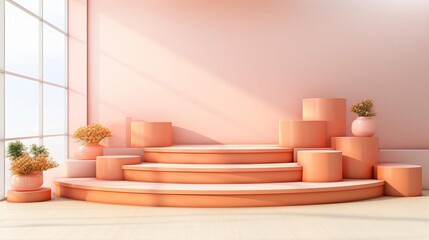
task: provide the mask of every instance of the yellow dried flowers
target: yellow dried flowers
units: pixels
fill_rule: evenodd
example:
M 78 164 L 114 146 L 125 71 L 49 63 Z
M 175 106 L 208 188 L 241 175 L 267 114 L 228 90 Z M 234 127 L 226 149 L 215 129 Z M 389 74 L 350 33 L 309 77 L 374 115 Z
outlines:
M 83 126 L 74 131 L 73 137 L 78 139 L 85 144 L 95 144 L 100 142 L 104 140 L 112 135 L 110 130 L 100 124 L 96 123 L 97 124 L 92 124 L 87 126 Z
M 25 153 L 19 157 L 11 159 L 11 166 L 10 170 L 15 174 L 31 174 L 35 172 L 48 170 L 49 169 L 54 168 L 58 166 L 59 165 L 48 156 L 42 154 L 35 157 L 31 157 L 29 154 Z
M 374 108 L 374 104 L 372 100 L 370 99 L 365 99 L 352 105 L 350 110 L 355 113 L 360 117 L 369 117 L 376 116 L 376 113 Z
M 58 165 L 49 155 L 48 150 L 42 145 L 38 146 L 34 144 L 31 147 L 30 153 L 26 152 L 26 147 L 20 141 L 16 141 L 8 144 L 8 155 L 11 161 L 11 165 L 10 170 L 15 174 L 31 174 L 35 172 L 42 171 L 57 167 Z M 21 147 L 19 151 L 16 151 L 17 147 Z

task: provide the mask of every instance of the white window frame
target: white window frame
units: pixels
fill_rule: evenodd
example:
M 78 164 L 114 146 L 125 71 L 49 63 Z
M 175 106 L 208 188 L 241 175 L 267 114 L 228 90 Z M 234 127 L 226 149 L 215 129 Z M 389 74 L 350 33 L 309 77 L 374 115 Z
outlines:
M 11 141 L 29 139 L 38 139 L 39 144 L 43 144 L 44 138 L 51 137 L 58 137 L 63 136 L 65 139 L 65 159 L 68 155 L 68 72 L 68 38 L 69 36 L 67 31 L 68 27 L 68 0 L 65 0 L 65 27 L 66 31 L 62 30 L 51 23 L 43 19 L 43 0 L 39 0 L 39 16 L 12 0 L 0 0 L 0 54 L 0 68 L 0 200 L 4 199 L 6 195 L 5 177 L 7 169 L 5 169 L 6 159 L 6 141 Z M 38 20 L 39 24 L 39 34 L 40 38 L 39 45 L 40 54 L 39 61 L 40 61 L 39 68 L 39 78 L 31 77 L 8 71 L 5 68 L 5 3 L 7 2 L 11 4 Z M 25 80 L 34 81 L 39 83 L 39 134 L 35 136 L 28 136 L 8 138 L 5 137 L 5 76 L 8 75 L 18 77 Z M 65 48 L 65 62 L 66 66 L 65 77 L 66 81 L 65 86 L 45 81 L 43 77 L 43 32 L 44 24 L 63 34 L 64 34 Z M 65 96 L 65 115 L 65 133 L 45 135 L 43 133 L 44 115 L 43 103 L 44 97 L 43 93 L 45 84 L 64 89 L 66 93 Z

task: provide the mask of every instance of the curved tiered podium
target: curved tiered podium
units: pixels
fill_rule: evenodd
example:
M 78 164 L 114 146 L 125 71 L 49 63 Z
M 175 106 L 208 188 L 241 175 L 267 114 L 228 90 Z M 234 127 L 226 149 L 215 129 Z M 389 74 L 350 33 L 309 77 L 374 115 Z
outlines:
M 407 196 L 415 196 L 421 194 L 421 169 L 402 166 L 389 167 L 379 165 L 379 179 L 373 179 L 373 171 L 378 162 L 379 148 L 378 137 L 346 137 L 346 99 L 332 99 L 314 98 L 303 100 L 303 120 L 293 121 L 280 121 L 278 145 L 172 145 L 172 123 L 135 122 L 131 123 L 131 146 L 140 148 L 138 156 L 117 155 L 118 149 L 111 151 L 110 156 L 97 156 L 96 178 L 64 178 L 54 180 L 57 196 L 94 202 L 151 206 L 192 207 L 257 207 L 335 203 L 369 199 L 391 194 L 391 187 Z M 122 153 L 128 153 L 135 149 L 120 149 Z
M 298 205 L 332 203 L 353 201 L 373 198 L 383 196 L 384 181 L 376 180 L 345 180 L 340 182 L 318 183 L 308 183 L 301 182 L 279 183 L 237 184 L 179 184 L 138 182 L 128 181 L 104 181 L 91 178 L 78 178 L 72 179 L 55 179 L 56 195 L 60 196 L 80 200 L 104 203 L 149 206 L 190 207 L 252 207 Z
M 144 162 L 171 163 L 202 164 L 218 164 L 263 163 L 276 163 L 293 162 L 293 148 L 282 147 L 275 145 L 175 145 L 177 146 L 165 147 L 152 147 L 144 149 Z
M 295 163 L 280 163 L 258 164 L 177 164 L 155 163 L 143 163 L 135 165 L 125 165 L 122 167 L 124 174 L 124 179 L 129 181 L 152 182 L 177 183 L 255 183 L 290 182 L 297 182 L 302 180 L 302 167 Z

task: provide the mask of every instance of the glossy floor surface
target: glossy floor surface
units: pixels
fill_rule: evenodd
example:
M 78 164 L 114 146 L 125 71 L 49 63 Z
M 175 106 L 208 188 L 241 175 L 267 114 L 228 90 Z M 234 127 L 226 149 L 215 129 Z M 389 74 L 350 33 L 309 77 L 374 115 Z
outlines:
M 349 240 L 364 239 L 429 239 L 429 192 L 427 189 L 422 197 L 405 198 L 385 197 L 370 200 L 348 203 L 302 206 L 250 208 L 223 208 L 219 209 L 195 208 L 169 208 L 114 205 L 86 202 L 57 198 L 47 202 L 23 204 L 0 202 L 0 239 L 4 240 L 15 239 L 71 239 L 171 239 L 177 240 L 186 239 L 190 240 L 229 239 L 262 239 L 266 240 L 305 239 L 345 239 Z

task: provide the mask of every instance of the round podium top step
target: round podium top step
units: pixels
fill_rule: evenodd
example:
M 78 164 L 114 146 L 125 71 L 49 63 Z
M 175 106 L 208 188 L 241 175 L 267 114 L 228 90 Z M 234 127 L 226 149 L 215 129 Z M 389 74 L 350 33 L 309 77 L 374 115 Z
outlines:
M 214 145 L 175 145 L 167 147 L 151 147 L 143 149 L 146 152 L 165 152 L 178 153 L 182 152 L 191 153 L 245 153 L 250 152 L 254 153 L 261 152 L 289 152 L 293 151 L 291 148 L 281 147 L 277 145 L 262 144 L 260 145 L 227 145 L 218 144 Z
M 141 163 L 143 164 L 129 165 L 123 165 L 122 169 L 130 170 L 153 171 L 164 171 L 187 172 L 257 172 L 280 171 L 293 171 L 302 170 L 302 168 L 299 164 L 295 163 L 277 163 L 255 164 L 186 164 L 164 163 Z

